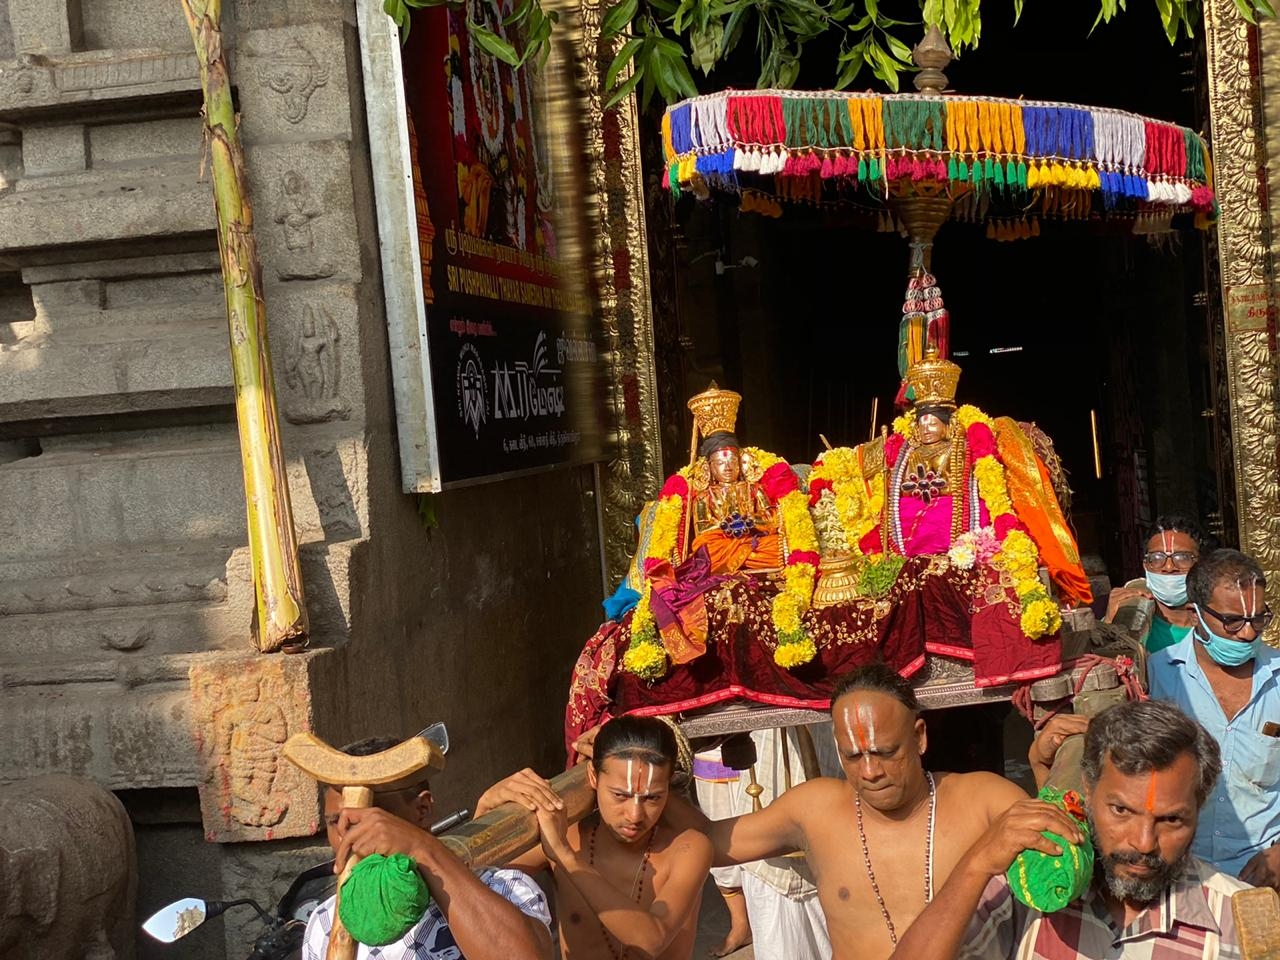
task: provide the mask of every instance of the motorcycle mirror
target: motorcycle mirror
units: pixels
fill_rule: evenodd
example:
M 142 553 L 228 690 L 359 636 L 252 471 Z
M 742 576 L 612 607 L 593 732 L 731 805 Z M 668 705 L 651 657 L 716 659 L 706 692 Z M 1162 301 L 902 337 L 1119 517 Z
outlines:
M 447 755 L 449 751 L 449 735 L 445 722 L 441 721 L 432 724 L 417 734 L 417 736 L 424 738 L 439 748 L 442 754 Z
M 208 918 L 208 909 L 205 900 L 194 898 L 185 898 L 163 907 L 149 918 L 143 925 L 143 930 L 153 938 L 164 943 L 170 943 L 186 935 L 199 926 Z

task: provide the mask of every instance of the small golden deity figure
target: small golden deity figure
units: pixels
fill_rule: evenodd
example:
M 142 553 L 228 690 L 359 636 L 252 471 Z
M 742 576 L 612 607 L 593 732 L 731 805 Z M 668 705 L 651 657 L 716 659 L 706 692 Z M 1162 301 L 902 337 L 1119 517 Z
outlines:
M 990 517 L 980 500 L 973 475 L 967 468 L 967 430 L 953 419 L 960 367 L 931 351 L 907 370 L 907 382 L 914 400 L 909 416 L 910 427 L 898 452 L 888 448 L 884 476 L 888 509 L 883 516 L 881 544 L 902 555 L 937 554 L 946 553 L 962 533 L 990 523 Z
M 692 536 L 687 555 L 706 547 L 714 574 L 780 569 L 783 563 L 776 507 L 759 483 L 762 470 L 758 461 L 742 449 L 734 431 L 741 395 L 718 388 L 713 381 L 709 388 L 688 402 L 701 440 L 689 476 L 690 517 Z
M 631 596 L 638 596 L 631 622 L 631 641 L 624 659 L 624 669 L 650 680 L 664 675 L 668 661 L 679 664 L 693 660 L 705 653 L 709 626 L 705 595 L 737 574 L 782 573 L 769 608 L 775 634 L 774 661 L 788 669 L 810 661 L 817 651 L 801 620 L 809 609 L 819 557 L 817 537 L 799 476 L 784 459 L 758 448 L 742 448 L 734 432 L 741 395 L 712 385 L 687 403 L 694 419 L 691 463 L 667 479 L 656 501 L 642 518 Z

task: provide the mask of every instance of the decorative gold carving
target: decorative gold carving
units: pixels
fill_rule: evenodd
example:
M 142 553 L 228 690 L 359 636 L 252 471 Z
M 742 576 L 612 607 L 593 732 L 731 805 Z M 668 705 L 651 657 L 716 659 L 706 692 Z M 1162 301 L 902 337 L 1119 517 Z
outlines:
M 908 368 L 906 378 L 909 387 L 912 391 L 915 404 L 920 406 L 943 405 L 954 406 L 961 370 L 957 364 L 938 357 L 932 349 L 924 358 Z
M 1241 549 L 1256 557 L 1273 583 L 1280 574 L 1280 484 L 1277 480 L 1277 438 L 1274 406 L 1276 369 L 1275 351 L 1276 289 L 1269 242 L 1273 229 L 1262 199 L 1267 191 L 1263 75 L 1280 76 L 1280 53 L 1263 48 L 1261 76 L 1258 67 L 1259 31 L 1241 17 L 1232 0 L 1209 0 L 1204 4 L 1209 91 L 1209 109 L 1216 191 L 1221 208 L 1217 239 L 1224 305 L 1227 372 L 1232 414 L 1232 441 Z
M 583 87 L 588 156 L 583 178 L 595 240 L 593 272 L 610 359 L 611 400 L 618 426 L 619 457 L 601 472 L 606 564 L 613 583 L 625 573 L 635 546 L 634 519 L 645 501 L 655 497 L 662 481 L 661 442 L 658 409 L 643 178 L 641 163 L 638 109 L 633 96 L 605 114 L 604 76 L 620 43 L 600 40 L 601 0 L 577 0 L 584 60 Z
M 811 606 L 816 609 L 822 609 L 835 604 L 852 602 L 859 595 L 857 590 L 858 574 L 856 559 L 849 552 L 823 557 L 820 562 L 817 581 L 814 591 Z
M 742 399 L 741 395 L 733 391 L 720 389 L 713 379 L 707 390 L 692 397 L 688 402 L 688 408 L 692 413 L 700 436 L 707 437 L 719 432 L 732 433 L 735 429 L 737 413 Z

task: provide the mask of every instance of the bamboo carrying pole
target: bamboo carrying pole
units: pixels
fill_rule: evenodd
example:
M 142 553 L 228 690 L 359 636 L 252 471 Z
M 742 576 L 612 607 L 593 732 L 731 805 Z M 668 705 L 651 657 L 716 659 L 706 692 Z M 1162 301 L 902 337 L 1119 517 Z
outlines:
M 220 30 L 221 0 L 181 0 L 199 61 L 204 100 L 205 133 L 212 171 L 220 254 L 229 325 L 234 389 L 247 508 L 248 538 L 256 598 L 253 632 L 256 645 L 264 653 L 307 642 L 308 624 L 278 419 L 268 340 L 260 265 L 253 233 L 253 214 L 248 195 L 244 162 Z

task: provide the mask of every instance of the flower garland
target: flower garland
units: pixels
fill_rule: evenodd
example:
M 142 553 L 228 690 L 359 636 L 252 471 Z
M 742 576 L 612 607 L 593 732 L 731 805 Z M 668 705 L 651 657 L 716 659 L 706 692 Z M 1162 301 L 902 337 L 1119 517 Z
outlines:
M 653 522 L 648 550 L 642 564 L 646 577 L 660 562 L 672 560 L 678 550 L 688 491 L 688 467 L 669 478 L 661 491 Z M 651 584 L 647 582 L 632 615 L 630 644 L 623 658 L 623 668 L 645 680 L 654 681 L 666 675 L 668 659 L 666 650 L 659 636 L 651 608 Z
M 992 419 L 975 406 L 962 404 L 953 414 L 953 419 L 965 429 L 972 472 L 977 482 L 979 498 L 987 505 L 992 521 L 994 538 L 1000 549 L 990 559 L 992 564 L 1009 575 L 1021 607 L 1020 625 L 1024 635 L 1033 640 L 1057 631 L 1061 625 L 1061 614 L 1038 575 L 1039 555 L 1036 546 L 1013 512 L 1003 465 L 998 458 Z M 988 547 L 980 537 L 966 539 L 967 535 L 960 538 L 949 553 L 952 563 L 968 570 Z M 898 418 L 894 424 L 895 432 L 907 438 L 912 419 L 908 416 Z
M 794 472 L 782 458 L 751 446 L 741 451 L 744 462 L 755 462 L 763 471 L 759 482 L 767 497 L 777 505 L 787 548 L 784 587 L 773 602 L 771 615 L 777 635 L 774 662 L 787 669 L 810 662 L 816 655 L 816 646 L 800 622 L 810 606 L 819 558 L 817 534 L 806 496 Z M 687 467 L 669 479 L 660 494 L 643 568 L 647 576 L 662 562 L 669 562 L 679 555 L 691 472 Z M 649 681 L 660 679 L 668 670 L 668 658 L 651 611 L 651 583 L 647 583 L 632 614 L 630 643 L 622 661 L 623 669 Z
M 809 508 L 809 498 L 801 489 L 797 476 L 784 460 L 758 448 L 744 448 L 742 457 L 754 460 L 763 469 L 760 484 L 769 499 L 777 504 L 781 520 L 781 530 L 786 539 L 786 569 L 783 589 L 774 599 L 771 612 L 777 640 L 774 655 L 775 663 L 787 670 L 810 662 L 816 655 L 816 646 L 802 626 L 802 617 L 809 610 L 819 559 L 817 534 Z
M 993 563 L 1011 577 L 1022 608 L 1020 623 L 1022 631 L 1028 638 L 1033 639 L 1055 632 L 1061 627 L 1061 614 L 1038 575 L 1039 556 L 1033 540 L 1022 530 L 1014 529 L 1007 534 Z
M 651 586 L 646 584 L 640 600 L 634 609 L 631 622 L 631 639 L 622 661 L 623 669 L 648 681 L 660 680 L 667 672 L 668 657 L 666 650 L 658 636 L 656 625 L 650 606 Z
M 816 506 L 822 498 L 824 491 L 830 490 L 835 499 L 835 508 L 843 529 L 848 551 L 857 559 L 863 556 L 859 545 L 862 539 L 879 524 L 884 505 L 883 491 L 878 484 L 868 496 L 867 486 L 856 450 L 849 448 L 834 448 L 823 453 L 816 462 L 810 476 L 810 504 Z

